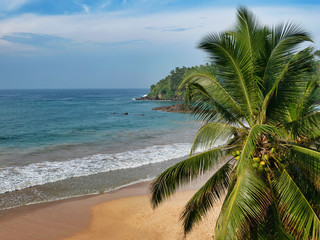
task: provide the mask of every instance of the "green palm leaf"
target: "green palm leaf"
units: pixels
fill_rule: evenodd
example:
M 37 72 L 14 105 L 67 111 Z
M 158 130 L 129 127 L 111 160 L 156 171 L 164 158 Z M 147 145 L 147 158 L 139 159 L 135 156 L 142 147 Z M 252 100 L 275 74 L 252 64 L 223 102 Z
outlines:
M 295 238 L 288 233 L 284 228 L 279 216 L 278 212 L 274 203 L 271 203 L 264 218 L 264 221 L 260 222 L 256 222 L 252 220 L 250 222 L 251 225 L 247 225 L 246 228 L 242 228 L 238 235 L 237 239 L 250 240 L 257 240 L 255 239 L 264 240 L 294 240 Z
M 224 105 L 228 108 L 232 108 L 232 110 L 238 112 L 239 115 L 241 112 L 241 110 L 238 104 L 232 97 L 228 92 L 217 79 L 214 75 L 207 73 L 201 72 L 198 72 L 191 74 L 186 78 L 183 81 L 180 85 L 179 88 L 180 89 L 191 83 L 197 83 L 203 87 L 210 94 L 207 94 L 211 97 L 218 96 L 214 98 L 220 100 L 222 105 Z
M 277 191 L 279 202 L 279 211 L 283 221 L 288 231 L 292 234 L 298 238 L 305 239 L 320 239 L 320 220 L 319 218 L 305 197 L 286 170 L 284 169 L 279 175 L 274 177 L 274 183 L 276 192 Z
M 243 63 L 243 67 L 242 71 L 245 75 L 246 80 L 252 83 L 255 91 L 251 93 L 252 99 L 255 105 L 254 107 L 255 114 L 259 109 L 259 104 L 263 96 L 261 90 L 257 84 L 260 84 L 259 79 L 255 76 L 256 68 L 255 64 L 259 55 L 259 53 L 263 50 L 264 44 L 262 40 L 265 36 L 265 32 L 254 15 L 244 7 L 239 7 L 237 14 L 237 21 L 235 35 L 236 38 L 244 52 L 244 53 L 248 58 L 246 63 Z
M 249 121 L 242 113 L 238 103 L 233 98 L 224 87 L 220 81 L 212 73 L 202 72 L 197 72 L 190 75 L 181 83 L 180 88 L 186 87 L 188 90 L 186 96 L 189 103 L 193 95 L 196 103 L 196 106 L 200 108 L 199 114 L 202 114 L 205 107 L 201 106 L 200 102 L 207 103 L 209 99 L 214 103 L 216 110 L 221 113 L 222 116 L 224 116 L 225 121 L 232 122 L 236 122 L 240 125 L 245 129 L 245 127 L 239 119 L 244 118 Z
M 150 191 L 152 195 L 151 201 L 154 208 L 158 205 L 165 199 L 172 195 L 177 189 L 181 185 L 189 182 L 193 179 L 197 177 L 204 172 L 212 168 L 217 165 L 221 161 L 221 157 L 225 156 L 225 150 L 221 147 L 216 148 L 193 156 L 176 164 L 165 171 L 156 179 L 151 183 L 150 187 Z
M 263 59 L 265 67 L 262 73 L 261 80 L 262 78 L 265 93 L 267 93 L 271 90 L 274 85 L 275 78 L 282 70 L 287 63 L 288 57 L 295 49 L 300 43 L 307 41 L 312 41 L 308 33 L 298 25 L 291 23 L 285 23 L 277 26 L 269 30 L 270 34 L 270 37 L 266 38 L 266 44 L 263 49 L 263 54 L 261 55 Z
M 314 112 L 310 114 L 289 122 L 283 124 L 286 131 L 290 133 L 291 134 L 293 139 L 302 138 L 314 139 L 320 136 L 320 124 L 319 126 L 320 118 L 320 113 L 318 112 Z
M 226 79 L 234 79 L 231 81 L 225 81 L 226 85 L 228 84 L 230 88 L 234 88 L 233 94 L 235 94 L 235 98 L 240 104 L 242 111 L 250 113 L 250 118 L 253 118 L 254 113 L 253 106 L 253 97 L 250 95 L 254 95 L 255 90 L 252 82 L 245 78 L 244 72 L 242 74 L 242 69 L 246 68 L 245 64 L 247 64 L 251 61 L 247 54 L 242 60 L 237 57 L 242 55 L 234 53 L 241 51 L 240 45 L 239 47 L 236 42 L 230 35 L 224 34 L 210 34 L 200 43 L 198 47 L 207 51 L 211 54 L 212 60 L 215 60 L 216 64 L 221 65 L 227 65 L 228 67 L 223 69 L 222 73 Z
M 270 195 L 268 189 L 266 185 L 255 173 L 250 170 L 246 169 L 240 176 L 238 176 L 235 184 L 231 192 L 227 197 L 224 202 L 216 227 L 216 239 L 237 239 L 237 232 L 244 226 L 242 225 L 250 224 L 246 219 L 253 219 L 257 222 L 263 221 L 266 210 L 270 204 Z
M 187 87 L 188 91 L 187 92 L 188 104 L 190 104 L 193 110 L 193 113 L 197 115 L 198 119 L 204 121 L 208 122 L 217 120 L 224 121 L 228 123 L 240 123 L 238 124 L 243 125 L 239 120 L 238 112 L 235 114 L 228 109 L 228 108 L 224 106 L 211 95 L 207 91 L 203 86 L 197 83 L 190 83 Z
M 286 169 L 303 194 L 306 198 L 318 216 L 319 216 L 320 212 L 320 188 L 319 175 L 316 175 L 306 167 L 302 165 L 298 166 L 298 165 L 291 163 L 293 164 L 288 165 Z
M 188 202 L 181 216 L 184 223 L 184 231 L 186 235 L 189 232 L 195 223 L 199 222 L 206 214 L 209 209 L 213 207 L 213 206 L 216 201 L 221 199 L 230 182 L 230 173 L 232 169 L 232 165 L 228 162 L 218 169 L 218 171 L 198 190 Z
M 231 137 L 238 131 L 244 131 L 241 129 L 239 129 L 231 125 L 219 122 L 213 122 L 205 125 L 201 127 L 196 136 L 193 143 L 190 154 L 193 154 L 196 150 L 197 148 L 202 147 L 206 149 L 211 148 L 216 144 L 218 140 L 225 139 L 227 139 Z
M 312 57 L 309 49 L 305 50 L 306 51 L 301 51 L 297 54 L 293 56 L 288 60 L 288 64 L 286 66 L 286 70 L 281 76 L 280 81 L 276 83 L 276 90 L 268 104 L 267 111 L 267 120 L 276 124 L 282 121 L 283 122 L 295 120 L 298 116 L 297 111 L 299 107 L 303 101 L 305 90 L 308 84 L 307 80 L 311 66 L 310 62 L 311 62 Z
M 301 146 L 293 144 L 288 144 L 286 145 L 291 147 L 291 159 L 296 165 L 305 167 L 305 168 L 309 169 L 309 171 L 316 175 L 320 176 L 320 153 L 316 150 Z

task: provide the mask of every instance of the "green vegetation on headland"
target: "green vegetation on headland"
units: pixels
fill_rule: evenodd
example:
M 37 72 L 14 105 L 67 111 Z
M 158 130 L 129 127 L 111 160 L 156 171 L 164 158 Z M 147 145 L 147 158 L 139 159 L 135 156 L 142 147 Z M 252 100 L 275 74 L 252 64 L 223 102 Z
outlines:
M 151 100 L 184 100 L 185 98 L 185 91 L 179 91 L 178 87 L 182 82 L 186 76 L 190 75 L 191 73 L 201 71 L 201 72 L 205 71 L 208 72 L 212 70 L 214 66 L 207 63 L 206 65 L 202 65 L 193 67 L 187 67 L 183 66 L 182 68 L 176 67 L 176 69 L 171 71 L 169 75 L 162 79 L 157 83 L 156 84 L 151 86 L 150 89 L 148 96 Z

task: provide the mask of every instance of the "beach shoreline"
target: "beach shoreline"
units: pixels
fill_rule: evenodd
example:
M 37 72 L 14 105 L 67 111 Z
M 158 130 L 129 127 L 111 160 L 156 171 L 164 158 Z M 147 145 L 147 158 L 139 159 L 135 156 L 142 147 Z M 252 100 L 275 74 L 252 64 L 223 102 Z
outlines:
M 150 196 L 148 192 L 150 181 L 136 183 L 107 193 L 61 200 L 24 206 L 0 211 L 0 239 L 13 240 L 23 239 L 28 240 L 55 240 L 66 239 L 70 240 L 93 239 L 139 239 L 142 233 L 145 239 L 183 239 L 182 223 L 179 220 L 183 207 L 190 198 L 201 185 L 208 176 L 204 176 L 200 179 L 185 187 L 171 198 L 155 210 L 151 209 Z M 213 227 L 219 212 L 221 203 L 209 216 L 210 221 L 203 221 L 193 234 L 188 235 L 188 239 L 197 239 L 192 237 L 201 235 L 206 239 L 212 239 Z
M 128 197 L 146 195 L 148 194 L 148 187 L 150 182 L 139 182 L 113 191 L 101 194 L 83 196 L 72 198 L 23 206 L 15 208 L 3 210 L 0 211 L 0 239 L 13 240 L 23 239 L 44 240 L 42 239 L 51 240 L 62 239 L 70 236 L 88 227 L 91 219 L 91 208 L 102 203 L 114 200 Z

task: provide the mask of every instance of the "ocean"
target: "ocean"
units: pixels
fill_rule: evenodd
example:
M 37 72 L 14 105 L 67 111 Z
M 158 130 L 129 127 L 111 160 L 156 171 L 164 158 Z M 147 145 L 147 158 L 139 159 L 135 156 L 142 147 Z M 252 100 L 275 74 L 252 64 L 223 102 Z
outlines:
M 141 181 L 149 180 L 154 178 L 165 169 L 188 155 L 194 138 L 199 126 L 188 114 L 153 111 L 152 108 L 172 104 L 172 102 L 158 101 L 136 101 L 135 98 L 140 97 L 148 93 L 148 89 L 86 89 L 60 90 L 0 90 L 0 210 L 19 206 L 111 191 L 118 188 Z

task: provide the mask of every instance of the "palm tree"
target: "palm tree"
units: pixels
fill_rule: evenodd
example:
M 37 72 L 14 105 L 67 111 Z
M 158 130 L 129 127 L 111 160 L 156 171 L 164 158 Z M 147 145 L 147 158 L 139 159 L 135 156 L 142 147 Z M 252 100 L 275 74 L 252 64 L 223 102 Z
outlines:
M 292 23 L 283 24 L 272 28 L 260 25 L 254 16 L 246 8 L 240 7 L 237 12 L 237 22 L 233 29 L 220 33 L 207 35 L 197 47 L 206 51 L 215 65 L 215 69 L 210 72 L 195 72 L 185 79 L 181 85 L 186 89 L 186 101 L 191 107 L 197 119 L 204 123 L 196 135 L 189 157 L 164 171 L 150 186 L 152 204 L 154 208 L 176 191 L 178 187 L 189 182 L 208 170 L 217 169 L 209 179 L 193 196 L 187 204 L 181 216 L 186 235 L 220 199 L 224 200 L 215 230 L 215 239 L 320 239 L 320 126 L 320 114 L 316 108 L 316 103 L 319 99 L 319 87 L 314 72 L 313 49 L 309 47 L 302 50 L 298 48 L 302 42 L 311 42 L 310 36 L 300 27 Z M 225 144 L 217 146 L 217 140 L 225 139 Z M 199 146 L 206 151 L 198 153 Z

